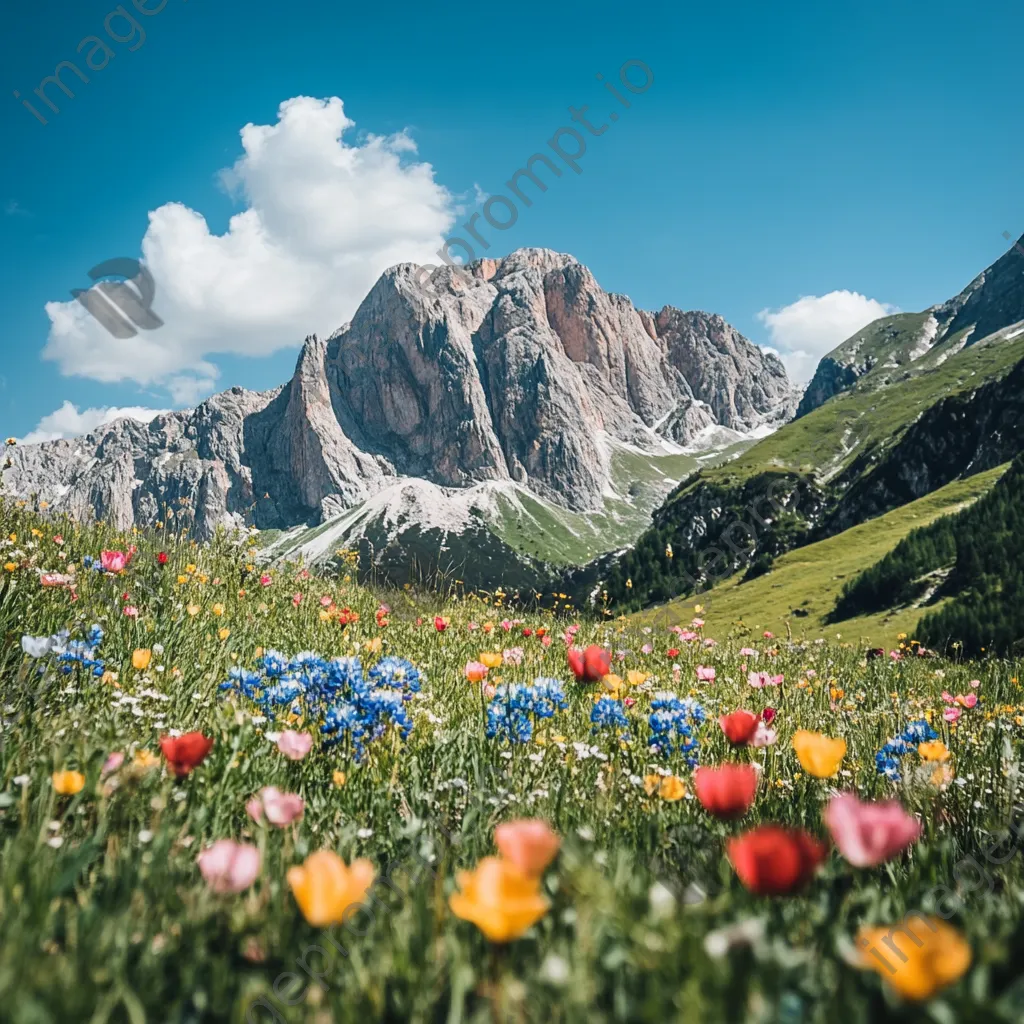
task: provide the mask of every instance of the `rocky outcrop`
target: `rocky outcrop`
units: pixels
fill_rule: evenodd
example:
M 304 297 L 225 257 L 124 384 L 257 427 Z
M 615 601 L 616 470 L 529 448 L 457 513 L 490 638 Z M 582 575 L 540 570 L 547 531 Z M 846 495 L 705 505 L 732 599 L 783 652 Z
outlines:
M 190 410 L 159 417 L 147 426 L 123 419 L 83 438 L 15 448 L 2 478 L 6 494 L 37 494 L 79 516 L 99 516 L 122 526 L 154 522 L 170 508 L 206 536 L 222 521 L 274 529 L 323 521 L 368 499 L 400 477 L 420 478 L 447 488 L 510 479 L 572 510 L 599 509 L 609 482 L 609 438 L 652 450 L 673 441 L 686 444 L 714 425 L 743 433 L 782 422 L 792 414 L 797 400 L 780 362 L 745 339 L 718 316 L 665 307 L 657 315 L 636 309 L 626 297 L 603 292 L 588 269 L 567 255 L 527 248 L 500 260 L 481 260 L 456 277 L 448 269 L 436 272 L 425 290 L 417 267 L 405 263 L 385 272 L 349 322 L 328 339 L 307 338 L 291 381 L 267 394 L 231 389 Z
M 806 415 L 837 394 L 850 388 L 863 376 L 874 371 L 901 369 L 947 343 L 947 355 L 951 353 L 952 340 L 958 336 L 957 348 L 987 341 L 1024 321 L 1024 239 L 1024 235 L 1003 256 L 979 275 L 958 295 L 919 314 L 898 314 L 882 318 L 867 326 L 823 357 L 801 399 L 796 414 L 797 418 Z

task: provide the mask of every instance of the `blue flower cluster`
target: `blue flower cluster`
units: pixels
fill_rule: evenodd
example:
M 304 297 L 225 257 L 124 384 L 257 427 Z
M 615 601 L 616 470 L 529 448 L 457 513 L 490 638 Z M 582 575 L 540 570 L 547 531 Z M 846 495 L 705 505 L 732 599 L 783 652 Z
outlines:
M 220 690 L 237 692 L 259 706 L 268 717 L 292 713 L 322 722 L 321 732 L 329 737 L 324 746 L 336 745 L 349 738 L 356 761 L 363 759 L 367 744 L 380 738 L 393 726 L 404 740 L 412 732 L 413 724 L 405 705 L 422 687 L 423 675 L 412 663 L 394 656 L 385 657 L 365 673 L 360 658 L 348 657 L 326 660 L 313 651 L 302 652 L 290 658 L 275 650 L 268 650 L 259 661 L 256 672 L 234 666 Z
M 75 664 L 80 664 L 87 669 L 95 676 L 101 676 L 105 670 L 104 661 L 97 656 L 97 649 L 105 637 L 102 628 L 94 623 L 89 630 L 84 640 L 69 640 L 70 633 L 67 629 L 50 636 L 35 637 L 27 635 L 23 636 L 21 642 L 22 649 L 29 657 L 40 659 L 49 655 L 55 655 L 60 665 L 60 671 L 67 675 L 72 672 Z M 40 672 L 44 671 L 44 667 L 40 665 Z
M 595 701 L 591 711 L 590 720 L 592 724 L 592 732 L 596 733 L 607 730 L 618 730 L 618 736 L 621 740 L 629 737 L 629 723 L 620 701 L 609 697 L 602 697 Z
M 104 572 L 103 566 L 100 558 L 94 558 L 89 555 L 84 555 L 82 559 L 83 564 L 86 569 L 91 569 L 100 573 Z
M 515 744 L 526 744 L 532 739 L 535 719 L 550 719 L 557 710 L 565 710 L 568 706 L 562 683 L 558 678 L 536 678 L 532 685 L 511 684 L 499 686 L 487 707 L 486 735 L 490 740 L 495 738 Z
M 918 744 L 935 739 L 938 734 L 925 720 L 921 719 L 910 723 L 899 735 L 889 740 L 875 756 L 877 771 L 893 781 L 901 780 L 900 767 L 900 759 L 908 753 L 915 750 Z
M 692 767 L 697 764 L 696 752 L 700 746 L 694 732 L 706 721 L 706 712 L 700 704 L 691 698 L 681 699 L 673 693 L 662 692 L 655 694 L 651 706 L 652 710 L 648 720 L 650 731 L 649 745 L 659 756 L 669 756 L 676 752 L 685 756 L 687 764 Z

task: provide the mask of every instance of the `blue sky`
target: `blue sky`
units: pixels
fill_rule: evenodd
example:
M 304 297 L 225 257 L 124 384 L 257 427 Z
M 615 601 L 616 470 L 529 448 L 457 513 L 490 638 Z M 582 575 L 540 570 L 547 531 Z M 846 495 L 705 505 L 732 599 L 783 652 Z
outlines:
M 48 416 L 51 433 L 93 423 L 86 411 L 110 407 L 167 408 L 234 384 L 263 389 L 288 379 L 303 334 L 339 326 L 385 261 L 423 260 L 470 215 L 570 119 L 568 107 L 589 104 L 596 124 L 614 109 L 622 116 L 588 144 L 577 176 L 566 169 L 507 232 L 488 231 L 491 257 L 529 244 L 571 252 L 592 269 L 601 284 L 650 309 L 669 304 L 718 312 L 758 343 L 807 350 L 803 373 L 846 326 L 884 308 L 920 309 L 951 296 L 1008 247 L 1001 232 L 1024 233 L 1020 167 L 1024 165 L 1024 96 L 1013 41 L 1024 35 L 1024 9 L 1017 3 L 901 3 L 563 4 L 463 5 L 171 0 L 150 16 L 124 4 L 147 38 L 118 14 L 111 0 L 40 0 L 4 8 L 0 234 L 6 269 L 0 281 L 5 345 L 0 384 L 0 432 L 23 437 Z M 94 322 L 73 322 L 77 306 L 60 307 L 100 261 L 144 253 L 152 262 L 164 327 L 115 344 Z M 603 88 L 629 58 L 647 63 L 655 82 L 625 109 Z M 54 115 L 32 92 L 65 59 L 81 65 L 89 84 L 64 71 L 75 99 L 48 88 L 60 111 Z M 16 90 L 50 118 L 44 126 L 12 94 Z M 99 71 L 102 53 L 87 36 L 100 36 L 113 54 Z M 289 115 L 279 123 L 279 105 L 299 96 Z M 136 0 L 153 11 L 162 0 Z

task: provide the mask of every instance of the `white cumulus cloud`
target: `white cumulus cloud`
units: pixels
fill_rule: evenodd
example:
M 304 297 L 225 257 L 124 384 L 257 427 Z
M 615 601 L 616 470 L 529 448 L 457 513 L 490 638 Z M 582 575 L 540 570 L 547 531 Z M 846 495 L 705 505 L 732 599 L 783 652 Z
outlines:
M 455 218 L 455 197 L 435 181 L 432 165 L 415 159 L 416 145 L 407 134 L 365 137 L 349 142 L 343 137 L 354 127 L 339 98 L 296 97 L 281 103 L 275 125 L 248 124 L 240 131 L 243 156 L 220 176 L 225 187 L 245 204 L 221 236 L 211 232 L 203 214 L 172 201 L 151 212 L 140 252 L 157 286 L 152 308 L 164 325 L 123 340 L 114 337 L 77 301 L 47 303 L 51 326 L 43 357 L 57 362 L 62 373 L 107 382 L 128 381 L 165 387 L 175 402 L 193 402 L 213 389 L 219 372 L 213 360 L 218 354 L 261 356 L 300 342 L 308 333 L 328 334 L 347 321 L 382 271 L 398 262 L 438 263 L 436 254 Z
M 769 329 L 772 348 L 777 351 L 792 381 L 803 384 L 810 380 L 821 357 L 873 321 L 899 311 L 896 307 L 848 290 L 837 290 L 821 296 L 806 296 L 789 305 L 776 310 L 765 309 L 758 313 L 758 319 Z
M 97 407 L 80 410 L 69 401 L 65 400 L 61 407 L 43 417 L 32 431 L 20 440 L 23 445 L 79 436 L 89 433 L 100 426 L 118 419 L 127 417 L 143 423 L 148 423 L 169 410 L 140 407 Z

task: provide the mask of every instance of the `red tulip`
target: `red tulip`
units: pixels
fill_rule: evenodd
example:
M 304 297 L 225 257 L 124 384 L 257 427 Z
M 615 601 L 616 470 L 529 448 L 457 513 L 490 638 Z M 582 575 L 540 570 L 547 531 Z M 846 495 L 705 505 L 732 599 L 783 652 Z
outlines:
M 716 817 L 726 820 L 742 817 L 750 808 L 754 800 L 758 779 L 757 771 L 752 765 L 727 763 L 716 768 L 698 767 L 694 777 L 694 786 L 697 797 L 704 809 Z
M 719 717 L 719 723 L 729 742 L 734 746 L 741 746 L 750 742 L 756 732 L 760 718 L 751 712 L 741 709 Z
M 761 717 L 766 726 L 770 726 L 774 720 L 777 713 L 775 709 L 771 707 L 767 707 L 761 712 Z
M 165 565 L 168 563 L 169 557 L 166 552 L 160 552 L 157 556 L 157 560 L 159 565 Z
M 666 652 L 669 659 L 672 660 L 676 659 L 680 653 L 680 649 L 676 648 L 671 648 Z
M 807 884 L 827 855 L 828 846 L 806 832 L 766 824 L 727 841 L 727 855 L 741 881 L 748 890 L 757 895 L 787 895 L 797 892 Z
M 187 775 L 204 760 L 212 748 L 215 740 L 206 738 L 201 732 L 191 732 L 178 737 L 164 737 L 160 739 L 160 746 L 170 768 L 177 777 L 181 778 Z
M 611 655 L 607 650 L 597 645 L 590 645 L 584 651 L 574 647 L 569 649 L 567 654 L 569 666 L 579 681 L 584 682 L 595 682 L 600 680 L 610 673 L 611 667 Z
M 435 628 L 438 632 L 442 632 L 446 630 L 449 624 L 448 618 L 439 615 L 434 617 L 434 624 Z

